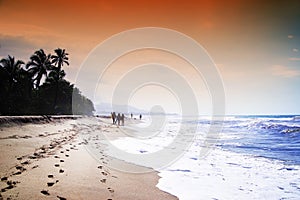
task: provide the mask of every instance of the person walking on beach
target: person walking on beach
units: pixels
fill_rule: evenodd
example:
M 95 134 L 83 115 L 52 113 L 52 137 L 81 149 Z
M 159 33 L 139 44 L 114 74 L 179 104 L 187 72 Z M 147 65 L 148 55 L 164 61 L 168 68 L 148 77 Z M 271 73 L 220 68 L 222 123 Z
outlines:
M 131 112 L 131 120 L 133 118 L 133 114 Z
M 140 113 L 139 117 L 141 121 L 142 118 L 142 115 Z
M 111 117 L 114 125 L 115 118 L 113 112 L 111 112 Z
M 112 112 L 111 116 L 112 114 L 112 118 L 113 124 L 116 124 L 116 119 L 117 121 L 116 117 L 116 113 L 114 112 Z
M 118 113 L 117 118 L 118 127 L 120 125 L 121 117 L 120 113 Z
M 121 117 L 122 125 L 123 127 L 124 125 L 124 123 L 125 117 L 123 113 Z

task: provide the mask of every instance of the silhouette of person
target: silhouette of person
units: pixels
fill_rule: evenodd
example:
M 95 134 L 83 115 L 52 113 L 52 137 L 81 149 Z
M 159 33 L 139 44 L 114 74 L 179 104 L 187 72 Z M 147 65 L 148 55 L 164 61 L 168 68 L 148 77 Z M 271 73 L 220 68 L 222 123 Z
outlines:
M 117 121 L 118 125 L 120 125 L 121 117 L 120 113 L 118 113 L 117 117 Z
M 116 113 L 114 112 L 113 111 L 112 116 L 113 124 L 116 124 L 116 119 L 117 121 L 116 117 Z
M 121 117 L 122 122 L 122 126 L 124 126 L 124 123 L 125 117 L 123 113 Z
M 142 118 L 142 115 L 140 113 L 139 117 L 141 121 Z
M 131 120 L 133 118 L 133 114 L 131 112 Z
M 111 117 L 114 125 L 115 117 L 113 113 L 112 111 L 111 113 Z

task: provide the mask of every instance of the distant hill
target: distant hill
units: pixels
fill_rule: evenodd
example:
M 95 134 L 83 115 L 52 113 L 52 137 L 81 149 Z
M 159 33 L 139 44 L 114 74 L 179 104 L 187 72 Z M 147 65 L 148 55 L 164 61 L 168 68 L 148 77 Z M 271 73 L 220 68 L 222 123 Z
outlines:
M 112 105 L 108 103 L 103 103 L 99 104 L 96 104 L 95 107 L 96 111 L 95 112 L 96 115 L 106 114 L 109 114 L 114 111 L 114 112 L 128 114 L 132 113 L 135 114 L 139 114 L 148 115 L 149 113 L 149 111 L 131 106 L 123 105 L 115 105 L 113 109 L 112 106 Z M 179 115 L 176 113 L 167 113 L 159 112 L 155 112 L 151 114 L 160 115 Z
M 111 104 L 107 103 L 103 103 L 99 104 L 96 104 L 95 107 L 96 111 L 95 114 L 104 114 L 111 113 L 112 111 L 116 112 L 125 113 L 141 114 L 148 113 L 146 110 L 140 109 L 132 106 L 124 105 L 116 105 L 112 106 Z

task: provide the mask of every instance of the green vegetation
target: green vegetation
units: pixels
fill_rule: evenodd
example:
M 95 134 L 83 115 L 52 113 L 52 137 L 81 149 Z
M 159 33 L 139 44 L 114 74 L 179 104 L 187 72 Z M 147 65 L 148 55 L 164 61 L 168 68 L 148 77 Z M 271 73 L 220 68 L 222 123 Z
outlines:
M 20 60 L 15 60 L 15 58 L 9 55 L 7 58 L 3 58 L 0 62 L 0 115 L 51 115 L 64 114 L 87 115 L 92 115 L 94 110 L 94 105 L 90 100 L 82 95 L 78 88 L 66 80 L 64 78 L 66 74 L 62 68 L 64 64 L 69 65 L 68 58 L 68 53 L 66 53 L 64 49 L 59 48 L 55 50 L 53 55 L 47 54 L 41 49 L 35 52 L 34 53 L 27 64 Z M 72 100 L 75 100 L 76 104 L 75 108 L 72 109 Z

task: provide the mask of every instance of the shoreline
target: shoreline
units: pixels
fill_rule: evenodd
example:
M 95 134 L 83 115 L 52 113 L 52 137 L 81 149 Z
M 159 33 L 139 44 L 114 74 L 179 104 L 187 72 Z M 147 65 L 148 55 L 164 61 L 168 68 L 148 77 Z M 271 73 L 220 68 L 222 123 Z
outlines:
M 101 161 L 96 161 L 88 152 L 86 148 L 87 142 L 92 142 L 93 138 L 89 141 L 83 141 L 78 132 L 105 131 L 109 134 L 114 134 L 114 129 L 96 117 L 86 117 L 67 118 L 71 116 L 61 116 L 53 117 L 49 123 L 43 116 L 35 116 L 25 117 L 27 122 L 23 122 L 23 117 L 8 117 L 13 119 L 8 123 L 15 123 L 22 126 L 0 126 L 0 144 L 1 152 L 0 175 L 1 179 L 0 184 L 0 199 L 50 199 L 85 199 L 83 198 L 95 199 L 179 199 L 168 193 L 158 189 L 156 186 L 160 177 L 157 171 L 145 174 L 132 174 L 112 169 L 109 168 L 109 162 L 117 162 L 121 165 L 125 165 L 131 167 L 142 167 L 117 159 L 108 157 L 105 153 L 105 147 L 102 143 L 98 150 L 102 152 Z

